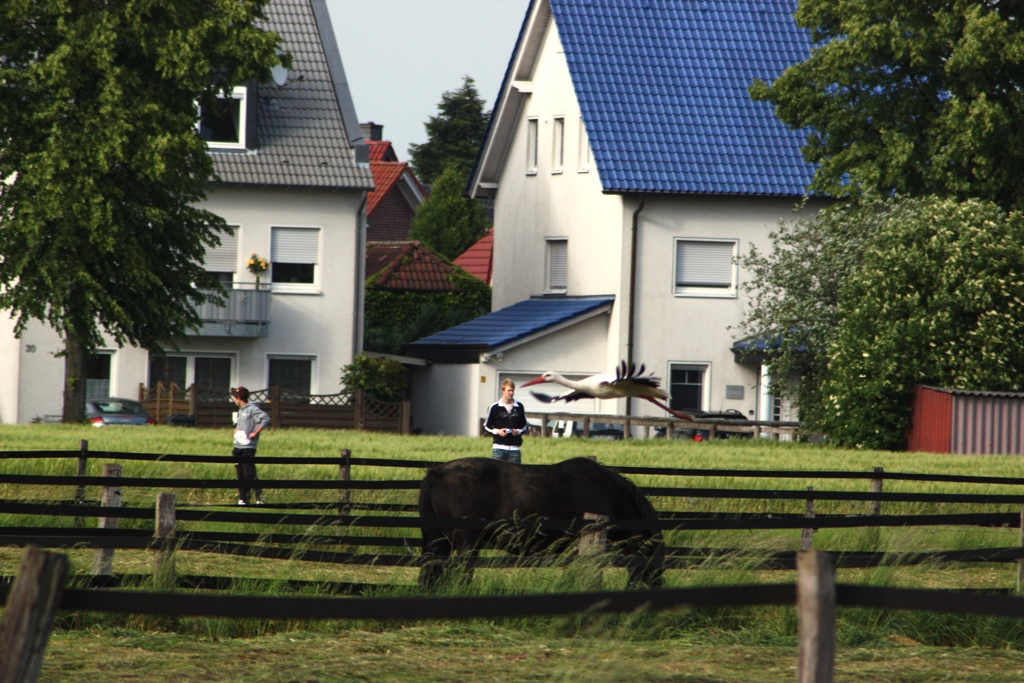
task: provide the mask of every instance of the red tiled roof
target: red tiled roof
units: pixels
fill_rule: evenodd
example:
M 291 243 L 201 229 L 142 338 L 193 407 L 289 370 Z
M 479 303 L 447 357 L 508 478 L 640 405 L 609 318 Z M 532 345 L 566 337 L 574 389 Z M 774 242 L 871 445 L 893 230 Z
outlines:
M 453 267 L 418 241 L 368 241 L 367 245 L 366 258 L 366 278 L 382 273 L 373 286 L 378 289 L 409 291 L 457 291 L 457 287 L 447 279 Z
M 367 216 L 371 215 L 379 203 L 390 191 L 408 167 L 407 162 L 371 161 L 370 166 L 376 188 L 367 194 Z
M 492 273 L 494 228 L 492 227 L 487 234 L 454 260 L 454 264 L 460 267 L 468 273 L 490 285 Z
M 369 140 L 365 142 L 369 149 L 370 161 L 398 161 L 398 157 L 394 150 L 390 141 Z

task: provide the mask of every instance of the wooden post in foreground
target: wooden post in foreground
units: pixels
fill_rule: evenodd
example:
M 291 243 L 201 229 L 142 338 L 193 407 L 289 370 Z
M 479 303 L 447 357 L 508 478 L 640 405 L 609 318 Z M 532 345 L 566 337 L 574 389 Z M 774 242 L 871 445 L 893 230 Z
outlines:
M 340 453 L 341 461 L 339 468 L 339 481 L 351 481 L 351 449 L 341 449 Z M 351 489 L 339 489 L 339 513 L 346 514 L 351 503 Z
M 1016 590 L 1018 594 L 1024 592 L 1024 556 L 1018 562 L 1018 570 Z M 1022 507 L 1020 513 L 1021 527 L 1020 531 L 1019 544 L 1022 549 L 1024 549 L 1024 507 Z
M 25 553 L 17 575 L 10 589 L 0 628 L 0 683 L 33 683 L 38 679 L 55 612 L 60 602 L 69 565 L 68 557 L 63 554 L 49 552 L 36 547 L 28 547 Z
M 176 586 L 176 577 L 174 553 L 171 543 L 176 531 L 176 499 L 175 494 L 167 492 L 160 492 L 157 496 L 155 516 L 155 525 L 154 538 L 158 544 L 154 573 L 154 583 L 159 589 L 170 590 Z
M 800 551 L 807 551 L 811 549 L 813 545 L 813 528 L 802 528 Z M 814 499 L 809 497 L 806 502 L 806 508 L 805 517 L 811 519 L 815 517 L 814 506 Z M 808 492 L 813 492 L 813 486 L 807 486 Z
M 799 648 L 797 671 L 797 683 L 832 683 L 834 677 L 836 596 L 832 559 L 827 553 L 813 549 L 796 554 L 797 580 L 796 587 Z
M 603 572 L 601 568 L 603 558 L 607 552 L 608 537 L 607 532 L 608 516 L 586 512 L 583 516 L 585 527 L 580 536 L 578 551 L 578 557 L 594 561 L 593 573 L 588 582 L 594 590 L 600 590 L 603 586 Z
M 109 575 L 113 573 L 114 548 L 97 548 L 94 552 L 94 559 L 92 569 L 92 575 Z M 114 485 L 103 486 L 101 505 L 105 507 L 121 507 L 122 501 L 122 487 Z M 122 474 L 122 465 L 113 463 L 105 463 L 103 467 L 103 477 L 120 478 Z M 119 528 L 119 517 L 101 517 L 98 521 L 98 528 L 115 529 Z

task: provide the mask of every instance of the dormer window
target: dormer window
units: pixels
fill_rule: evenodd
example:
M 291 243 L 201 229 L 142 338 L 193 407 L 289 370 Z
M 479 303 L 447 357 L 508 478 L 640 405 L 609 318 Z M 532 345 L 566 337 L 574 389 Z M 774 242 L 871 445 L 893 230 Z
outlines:
M 234 87 L 229 97 L 218 96 L 215 111 L 209 111 L 201 107 L 197 126 L 200 135 L 212 149 L 246 149 L 247 129 L 247 100 L 248 88 L 244 86 Z

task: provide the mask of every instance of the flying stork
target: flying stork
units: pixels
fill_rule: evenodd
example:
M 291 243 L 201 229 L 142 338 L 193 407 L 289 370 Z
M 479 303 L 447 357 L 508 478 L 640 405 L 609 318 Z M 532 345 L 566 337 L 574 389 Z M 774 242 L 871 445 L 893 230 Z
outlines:
M 557 372 L 549 371 L 523 384 L 523 388 L 538 384 L 550 382 L 560 384 L 567 387 L 569 391 L 553 396 L 536 392 L 530 392 L 536 399 L 545 403 L 556 401 L 570 402 L 584 398 L 611 399 L 636 397 L 649 401 L 680 419 L 693 421 L 691 416 L 671 409 L 657 399 L 666 399 L 670 396 L 659 387 L 660 379 L 650 375 L 644 376 L 645 367 L 642 363 L 638 371 L 634 363 L 627 368 L 627 363 L 623 360 L 616 370 L 616 375 L 599 374 L 590 376 L 580 380 L 569 380 Z

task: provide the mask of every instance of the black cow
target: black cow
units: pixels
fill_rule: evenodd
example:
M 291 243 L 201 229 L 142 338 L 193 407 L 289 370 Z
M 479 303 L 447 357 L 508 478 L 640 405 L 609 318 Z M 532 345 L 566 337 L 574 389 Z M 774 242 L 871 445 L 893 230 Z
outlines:
M 419 511 L 421 519 L 448 518 L 471 518 L 504 521 L 484 529 L 422 529 L 425 556 L 443 558 L 455 553 L 473 555 L 483 547 L 498 548 L 517 554 L 530 554 L 545 550 L 559 551 L 569 545 L 582 527 L 584 512 L 604 515 L 614 520 L 657 520 L 657 512 L 630 480 L 588 458 L 575 458 L 552 465 L 520 465 L 494 459 L 475 457 L 455 460 L 427 471 L 420 488 Z M 664 547 L 661 532 L 613 529 L 608 529 L 608 541 L 621 552 L 651 557 Z M 658 560 L 649 560 L 629 565 L 629 584 L 654 586 L 661 584 L 662 568 Z M 433 586 L 443 573 L 443 562 L 426 561 L 420 573 L 420 585 Z M 569 531 L 537 530 L 537 518 L 574 521 Z

